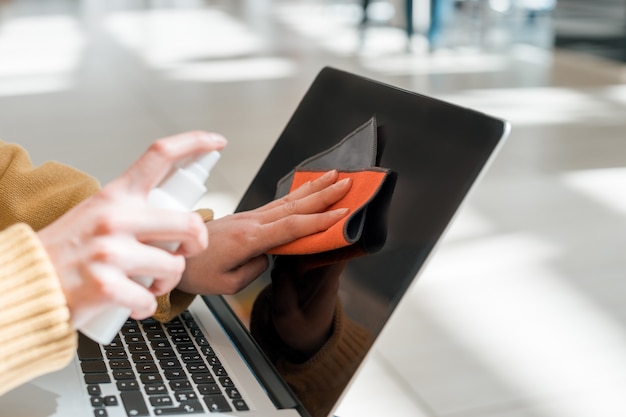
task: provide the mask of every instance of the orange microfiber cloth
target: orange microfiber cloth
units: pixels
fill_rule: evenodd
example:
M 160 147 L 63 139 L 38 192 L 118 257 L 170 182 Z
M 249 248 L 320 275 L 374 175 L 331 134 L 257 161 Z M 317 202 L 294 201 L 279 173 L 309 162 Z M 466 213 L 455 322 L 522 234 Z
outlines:
M 326 231 L 307 236 L 273 249 L 268 253 L 276 255 L 310 254 L 319 253 L 341 248 L 355 243 L 359 240 L 362 234 L 365 218 L 364 208 L 379 192 L 389 172 L 383 168 L 372 167 L 372 168 L 352 172 L 348 171 L 339 171 L 338 181 L 347 178 L 352 178 L 352 186 L 346 195 L 339 201 L 328 208 L 329 211 L 338 208 L 348 208 L 349 212 L 345 217 Z M 292 182 L 290 192 L 308 181 L 312 181 L 323 175 L 326 171 L 296 171 Z
M 286 195 L 308 181 L 313 180 L 333 169 L 339 172 L 339 180 L 350 177 L 353 184 L 345 197 L 327 209 L 348 208 L 350 212 L 343 219 L 326 231 L 311 235 L 273 249 L 267 253 L 275 255 L 300 255 L 323 254 L 330 259 L 346 259 L 378 251 L 384 246 L 387 235 L 387 215 L 397 176 L 395 172 L 380 166 L 384 142 L 381 128 L 377 124 L 377 118 L 373 116 L 333 146 L 307 158 L 277 182 L 276 199 Z

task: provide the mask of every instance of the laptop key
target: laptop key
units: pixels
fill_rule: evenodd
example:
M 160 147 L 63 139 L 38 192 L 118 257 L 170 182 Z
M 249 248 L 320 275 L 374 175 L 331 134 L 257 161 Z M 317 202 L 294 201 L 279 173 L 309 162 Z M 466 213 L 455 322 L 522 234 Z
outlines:
M 88 385 L 87 388 L 87 390 L 90 396 L 100 396 L 101 394 L 101 390 L 99 385 Z
M 221 365 L 221 361 L 216 357 L 218 356 L 210 356 L 207 360 L 210 366 L 219 366 Z
M 217 384 L 213 383 L 214 384 L 201 384 L 197 385 L 198 391 L 199 391 L 201 395 L 210 395 L 221 394 L 221 390 Z
M 239 391 L 235 388 L 229 388 L 225 390 L 229 398 L 234 399 L 240 399 L 241 397 L 241 395 Z
M 178 325 L 176 326 L 167 326 L 166 329 L 169 334 L 173 336 L 174 335 L 184 335 L 188 334 L 186 330 L 183 326 Z
M 106 354 L 107 358 L 112 359 L 125 359 L 127 358 L 127 354 L 125 350 L 121 348 L 117 348 L 115 349 L 111 349 L 106 351 Z
M 175 399 L 180 403 L 184 403 L 190 401 L 194 401 L 198 399 L 197 394 L 193 391 L 178 391 L 174 393 L 174 395 Z
M 227 377 L 228 375 L 227 371 L 221 366 L 216 366 L 212 368 L 216 376 L 221 377 Z
M 181 405 L 177 407 L 159 408 L 155 408 L 154 412 L 156 416 L 157 415 L 165 415 L 188 414 L 197 414 L 204 413 L 204 410 L 200 402 L 196 401 L 192 401 Z
M 203 356 L 196 352 L 192 352 L 194 353 L 187 353 L 181 354 L 181 358 L 185 363 L 202 361 Z
M 82 372 L 86 374 L 89 373 L 102 373 L 107 372 L 107 368 L 105 362 L 101 360 L 92 360 L 90 361 L 85 361 L 81 363 Z
M 209 395 L 204 397 L 204 401 L 211 412 L 222 412 L 233 411 L 229 404 L 227 400 L 221 395 Z
M 214 356 L 215 354 L 215 353 L 212 348 L 213 347 L 206 345 L 208 346 L 202 346 L 200 347 L 202 354 L 208 357 L 209 356 Z
M 129 343 L 128 348 L 131 353 L 142 353 L 149 352 L 149 348 L 148 348 L 147 344 L 143 343 L 139 342 L 141 343 Z
M 210 344 L 204 336 L 199 336 L 201 337 L 196 337 L 196 341 L 199 346 L 207 346 Z
M 104 399 L 101 397 L 97 396 L 91 396 L 90 399 L 91 405 L 94 407 L 100 407 L 104 406 Z
M 186 379 L 188 377 L 182 369 L 170 369 L 164 371 L 164 374 L 167 379 L 171 381 L 172 380 Z
M 159 321 L 152 319 L 145 319 L 147 320 L 142 320 L 142 327 L 147 331 L 157 331 L 162 329 L 162 325 Z
M 195 326 L 190 326 L 190 332 L 193 337 L 198 337 L 203 336 L 203 334 L 199 327 Z
M 83 360 L 87 360 L 102 359 L 103 357 L 101 349 L 99 344 L 81 333 L 79 333 L 78 340 L 78 347 L 77 352 L 79 359 Z
M 128 344 L 139 343 L 145 343 L 145 339 L 144 339 L 143 335 L 139 334 L 135 334 L 133 335 L 129 335 L 125 337 L 125 339 Z
M 110 383 L 111 381 L 110 377 L 108 374 L 104 373 L 95 373 L 91 374 L 85 374 L 84 377 L 85 381 L 88 385 L 91 384 L 95 384 Z
M 168 338 L 163 330 L 159 330 L 157 331 L 147 331 L 147 339 L 152 341 L 157 340 L 163 340 Z
M 192 374 L 192 380 L 197 384 L 204 384 L 215 383 L 215 379 L 214 378 L 211 374 L 207 372 L 208 373 L 198 373 Z
M 142 383 L 147 384 L 158 383 L 162 383 L 163 379 L 160 374 L 154 373 L 150 373 L 148 374 L 141 374 L 140 378 L 142 382 Z
M 182 367 L 180 363 L 177 359 L 167 359 L 165 360 L 161 360 L 159 364 L 160 364 L 161 368 L 165 370 L 170 369 L 182 369 Z
M 160 371 L 155 363 L 138 363 L 136 367 L 137 371 L 141 374 L 146 373 L 157 373 Z
M 201 362 L 193 362 L 187 364 L 187 370 L 191 373 L 205 373 L 209 371 L 209 369 L 206 364 L 205 364 Z
M 151 341 L 151 344 L 152 348 L 156 350 L 161 349 L 168 349 L 172 348 L 170 342 L 166 339 L 162 340 L 157 340 Z
M 140 389 L 138 382 L 134 380 L 121 380 L 116 383 L 116 385 L 119 391 L 138 390 Z
M 163 384 L 149 384 L 144 386 L 146 394 L 150 396 L 155 395 L 160 395 L 165 394 L 169 391 L 167 391 L 167 387 Z
M 104 397 L 104 405 L 108 407 L 111 406 L 116 406 L 118 405 L 118 401 L 116 396 L 112 395 L 107 395 L 109 396 Z
M 103 346 L 105 350 L 118 348 L 122 348 L 123 346 L 121 339 L 115 339 L 112 341 L 107 345 L 105 345 Z
M 249 408 L 246 403 L 243 399 L 234 399 L 233 401 L 233 405 L 237 411 L 245 411 L 249 410 Z
M 175 344 L 185 343 L 188 344 L 191 342 L 191 338 L 187 335 L 174 335 L 176 336 L 172 336 L 172 342 Z
M 131 370 L 115 370 L 117 371 L 113 371 L 113 376 L 116 381 L 123 380 L 131 380 L 135 379 L 135 375 L 133 371 Z
M 225 388 L 234 387 L 234 384 L 230 377 L 220 377 L 219 380 L 220 384 Z
M 180 344 L 182 345 L 177 345 L 176 348 L 177 349 L 179 353 L 190 353 L 198 351 L 194 344 Z
M 140 391 L 124 391 L 120 394 L 123 405 L 128 416 L 138 417 L 149 416 L 149 411 L 146 404 L 142 394 Z
M 169 359 L 175 359 L 176 355 L 174 351 L 170 348 L 165 348 L 167 349 L 161 349 L 155 350 L 155 356 L 156 356 L 158 360 Z
M 147 362 L 154 362 L 154 359 L 150 353 L 134 353 L 136 354 L 132 354 L 132 359 L 134 363 Z
M 189 381 L 185 380 L 176 380 L 171 382 L 170 383 L 170 388 L 174 391 L 185 391 L 191 389 L 191 384 Z
M 132 367 L 130 361 L 125 359 L 121 359 L 119 360 L 113 360 L 109 361 L 109 363 L 110 367 L 114 370 L 128 369 L 132 369 Z
M 171 397 L 167 395 L 160 395 L 158 396 L 151 396 L 149 400 L 152 406 L 157 407 L 173 406 L 173 401 Z

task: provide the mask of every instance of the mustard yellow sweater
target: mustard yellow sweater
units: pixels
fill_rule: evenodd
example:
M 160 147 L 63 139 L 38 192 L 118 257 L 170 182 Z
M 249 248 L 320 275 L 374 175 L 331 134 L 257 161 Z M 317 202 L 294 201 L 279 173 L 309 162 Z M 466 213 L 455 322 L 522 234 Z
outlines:
M 53 162 L 49 162 L 34 168 L 26 151 L 17 145 L 0 142 L 0 307 L 2 311 L 0 318 L 0 395 L 17 386 L 42 374 L 54 371 L 68 364 L 76 350 L 76 331 L 71 325 L 69 312 L 55 270 L 37 236 L 36 231 L 48 225 L 82 200 L 97 192 L 99 185 L 92 177 L 65 165 Z M 158 298 L 159 306 L 154 318 L 165 321 L 183 311 L 193 299 L 193 295 L 174 291 Z M 206 221 L 212 219 L 212 212 L 208 210 L 201 213 Z

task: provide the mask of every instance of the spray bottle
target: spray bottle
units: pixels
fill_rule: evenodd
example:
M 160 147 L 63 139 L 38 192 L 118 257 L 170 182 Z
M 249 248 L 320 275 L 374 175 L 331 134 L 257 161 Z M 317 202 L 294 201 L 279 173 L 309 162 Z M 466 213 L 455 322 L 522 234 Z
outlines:
M 188 162 L 181 167 L 176 169 L 155 188 L 151 190 L 148 196 L 148 204 L 153 207 L 179 211 L 189 211 L 204 194 L 206 190 L 204 183 L 209 176 L 210 172 L 220 158 L 220 152 L 212 151 Z M 100 344 L 109 344 L 120 330 L 130 315 L 130 310 L 122 307 L 115 307 L 102 312 L 78 329 L 83 333 Z M 172 252 L 178 248 L 179 242 L 168 242 L 154 245 Z M 147 287 L 153 284 L 153 277 L 132 277 L 135 281 Z

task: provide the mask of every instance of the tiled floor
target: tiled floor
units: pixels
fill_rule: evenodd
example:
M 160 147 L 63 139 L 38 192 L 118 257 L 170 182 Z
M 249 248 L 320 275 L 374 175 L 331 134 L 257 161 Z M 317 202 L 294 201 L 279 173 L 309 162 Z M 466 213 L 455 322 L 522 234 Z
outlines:
M 458 20 L 446 49 L 427 55 L 423 39 L 417 35 L 409 54 L 402 31 L 383 25 L 372 25 L 361 42 L 353 26 L 355 9 L 349 1 L 107 1 L 1 1 L 0 5 L 0 138 L 28 147 L 36 163 L 51 158 L 74 165 L 106 182 L 121 172 L 155 138 L 196 127 L 224 133 L 231 141 L 209 183 L 211 193 L 207 198 L 222 215 L 232 210 L 317 71 L 327 64 L 507 118 L 514 128 L 501 154 L 463 209 L 435 256 L 397 313 L 339 411 L 339 416 L 518 417 L 614 417 L 626 415 L 626 255 L 626 84 L 624 65 L 544 48 L 550 32 L 549 20 L 534 29 L 524 29 L 520 19 L 492 14 L 481 24 Z

